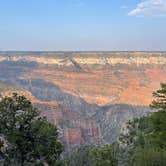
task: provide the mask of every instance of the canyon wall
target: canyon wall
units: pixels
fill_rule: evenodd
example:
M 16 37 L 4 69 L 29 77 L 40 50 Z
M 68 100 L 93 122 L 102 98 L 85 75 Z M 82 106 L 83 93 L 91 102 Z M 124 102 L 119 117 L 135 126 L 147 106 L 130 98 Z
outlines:
M 110 143 L 116 140 L 120 133 L 123 129 L 127 121 L 135 117 L 143 116 L 152 111 L 148 107 L 152 100 L 152 92 L 159 88 L 161 82 L 166 82 L 166 52 L 0 52 L 0 92 L 5 95 L 17 92 L 26 96 L 41 110 L 42 115 L 47 117 L 49 121 L 57 125 L 59 129 L 60 137 L 65 146 L 65 150 L 68 151 L 79 146 L 103 144 Z

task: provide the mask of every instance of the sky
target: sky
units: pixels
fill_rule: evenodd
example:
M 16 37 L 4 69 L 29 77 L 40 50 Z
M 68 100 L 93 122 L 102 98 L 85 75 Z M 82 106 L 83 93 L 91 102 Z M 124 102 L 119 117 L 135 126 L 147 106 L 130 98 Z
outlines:
M 148 51 L 152 50 L 156 51 L 160 51 L 166 50 L 166 0 L 0 0 L 0 50 L 7 51 L 7 50 L 34 51 L 92 51 L 99 50 L 106 51 L 113 50 L 126 51 L 133 50 Z

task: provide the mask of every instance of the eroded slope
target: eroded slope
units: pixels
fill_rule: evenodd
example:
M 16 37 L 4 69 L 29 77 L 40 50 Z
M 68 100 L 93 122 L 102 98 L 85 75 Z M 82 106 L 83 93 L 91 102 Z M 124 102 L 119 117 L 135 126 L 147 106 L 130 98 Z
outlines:
M 142 116 L 151 111 L 146 107 L 151 103 L 153 91 L 159 88 L 161 82 L 166 82 L 166 52 L 0 52 L 0 82 L 13 86 L 18 87 L 22 93 L 29 97 L 38 108 L 42 111 L 42 115 L 47 116 L 48 119 L 59 126 L 60 136 L 66 146 L 66 150 L 82 145 L 97 144 L 103 144 L 111 142 L 115 140 L 124 126 L 125 122 L 134 117 Z M 8 89 L 7 94 L 14 91 L 18 91 L 18 89 L 5 88 L 3 83 L 0 89 Z

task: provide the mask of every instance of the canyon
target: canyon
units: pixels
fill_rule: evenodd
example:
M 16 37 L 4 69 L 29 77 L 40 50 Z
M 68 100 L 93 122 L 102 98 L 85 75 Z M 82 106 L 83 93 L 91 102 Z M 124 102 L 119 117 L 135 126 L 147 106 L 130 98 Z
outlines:
M 153 99 L 152 92 L 159 88 L 161 82 L 166 82 L 166 52 L 91 52 L 25 52 L 14 51 L 10 52 L 0 52 L 0 93 L 3 95 L 10 95 L 14 92 L 24 95 L 33 102 L 33 103 L 41 112 L 42 116 L 46 116 L 49 121 L 57 125 L 59 130 L 59 136 L 65 147 L 66 152 L 70 151 L 75 148 L 88 145 L 100 145 L 114 142 L 125 128 L 126 122 L 134 118 L 144 116 L 153 111 L 149 107 L 149 105 Z

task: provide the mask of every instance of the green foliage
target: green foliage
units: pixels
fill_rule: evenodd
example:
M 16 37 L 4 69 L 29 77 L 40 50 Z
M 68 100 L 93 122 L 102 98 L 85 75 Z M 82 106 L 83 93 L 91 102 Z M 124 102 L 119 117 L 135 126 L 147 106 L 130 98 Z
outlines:
M 1 99 L 0 106 L 0 134 L 4 136 L 4 137 L 8 143 L 8 147 L 3 155 L 4 165 L 18 165 L 16 166 L 40 165 L 49 164 L 50 166 L 54 166 L 58 165 L 58 161 L 62 150 L 62 146 L 58 139 L 58 134 L 56 126 L 52 125 L 45 119 L 39 117 L 39 111 L 35 108 L 33 106 L 30 101 L 23 96 L 19 96 L 14 93 L 12 97 L 5 97 Z
M 129 133 L 121 136 L 120 141 L 120 143 L 122 147 L 121 156 L 122 154 L 121 163 L 126 163 L 122 165 L 141 166 L 165 166 L 166 164 L 166 141 L 165 143 L 166 137 L 166 112 L 161 111 L 163 112 L 156 112 L 149 116 L 134 120 L 133 122 L 130 122 L 128 129 L 129 129 Z
M 153 147 L 145 147 L 143 148 L 136 148 L 135 152 L 134 152 L 132 160 L 129 161 L 129 165 L 134 166 L 165 166 L 166 164 L 166 149 L 156 149 Z
M 115 158 L 114 146 L 112 145 L 104 145 L 106 146 L 98 147 L 84 147 L 79 149 L 70 156 L 67 162 L 67 165 L 74 166 L 108 166 L 116 166 L 117 164 L 117 162 Z
M 155 99 L 150 106 L 153 108 L 159 109 L 159 111 L 166 111 L 166 83 L 161 83 L 161 89 L 160 89 L 153 93 L 153 95 L 155 98 Z
M 161 89 L 153 93 L 153 94 L 156 99 L 152 102 L 151 107 L 154 108 L 158 109 L 158 112 L 155 112 L 148 116 L 139 119 L 135 119 L 133 122 L 129 122 L 127 125 L 128 133 L 120 136 L 120 145 L 122 146 L 121 153 L 121 161 L 120 163 L 124 165 L 139 166 L 165 166 L 166 164 L 166 84 L 161 84 Z
M 49 164 L 50 165 L 57 165 L 57 162 L 62 151 L 62 146 L 60 142 L 58 140 L 58 135 L 57 128 L 46 120 L 47 119 L 39 119 L 32 123 L 32 129 L 33 133 L 38 133 L 34 135 L 34 144 L 35 156 L 41 156 L 40 159 L 42 158 L 43 162 L 46 160 Z
M 78 149 L 70 154 L 71 155 L 67 157 L 66 162 L 66 166 L 90 166 L 92 165 L 92 161 L 91 150 L 93 147 L 82 147 Z
M 93 166 L 115 166 L 117 164 L 116 161 L 115 153 L 113 145 L 106 145 L 102 147 L 96 147 L 91 150 L 91 151 L 93 158 Z

